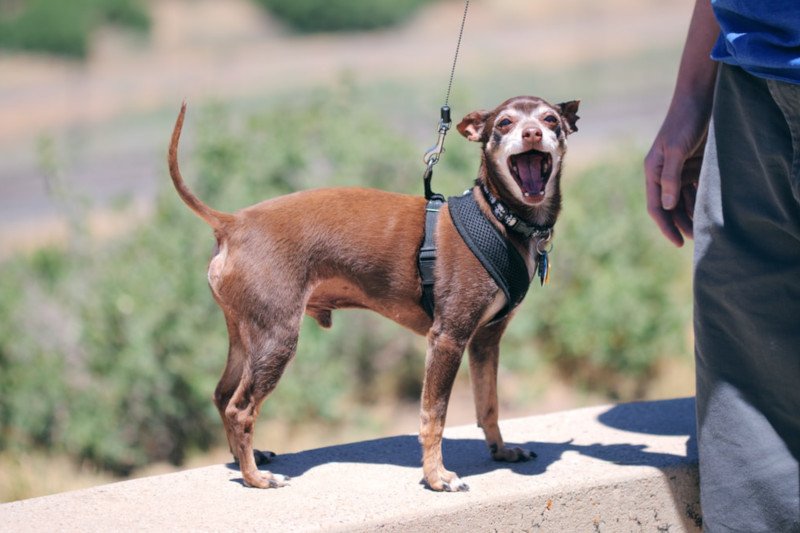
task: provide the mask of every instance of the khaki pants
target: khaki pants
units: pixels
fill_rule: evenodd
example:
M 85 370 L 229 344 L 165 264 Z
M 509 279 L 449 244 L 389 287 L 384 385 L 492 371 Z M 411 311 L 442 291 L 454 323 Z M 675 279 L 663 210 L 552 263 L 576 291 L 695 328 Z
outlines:
M 800 283 L 800 86 L 758 78 L 736 67 L 722 64 L 717 82 L 713 118 L 699 187 L 695 218 L 694 318 L 696 343 L 698 442 L 700 468 L 701 501 L 705 531 L 800 532 Z

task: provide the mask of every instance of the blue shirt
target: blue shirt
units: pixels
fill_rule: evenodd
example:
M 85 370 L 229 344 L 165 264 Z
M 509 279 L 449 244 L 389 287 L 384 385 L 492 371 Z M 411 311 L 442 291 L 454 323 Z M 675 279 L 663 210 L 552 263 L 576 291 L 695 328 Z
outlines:
M 711 0 L 714 13 L 721 28 L 721 34 L 711 54 L 712 59 L 739 66 L 753 75 L 800 84 L 800 0 Z

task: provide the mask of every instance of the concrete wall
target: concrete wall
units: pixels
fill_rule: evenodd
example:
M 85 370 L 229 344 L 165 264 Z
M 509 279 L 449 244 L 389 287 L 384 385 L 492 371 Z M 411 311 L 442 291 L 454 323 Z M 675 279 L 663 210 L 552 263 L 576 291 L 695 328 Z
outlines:
M 445 464 L 470 485 L 469 493 L 434 493 L 421 484 L 420 452 L 415 436 L 398 436 L 278 456 L 270 466 L 274 472 L 291 476 L 291 487 L 262 491 L 243 487 L 239 471 L 232 465 L 220 465 L 0 505 L 0 531 L 290 531 L 531 531 L 578 532 L 699 531 L 702 522 L 698 495 L 693 398 L 595 407 L 505 421 L 500 424 L 507 442 L 529 448 L 539 455 L 534 461 L 516 464 L 494 463 L 489 457 L 480 430 L 472 426 L 447 429 L 444 446 Z

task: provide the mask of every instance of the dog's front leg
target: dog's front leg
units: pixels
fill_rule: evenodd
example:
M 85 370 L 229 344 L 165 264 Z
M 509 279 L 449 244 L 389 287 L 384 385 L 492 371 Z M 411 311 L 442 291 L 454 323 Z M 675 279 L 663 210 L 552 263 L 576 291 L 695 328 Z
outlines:
M 441 444 L 450 394 L 466 344 L 466 339 L 445 331 L 438 322 L 432 329 L 428 339 L 428 348 L 426 358 L 426 369 L 422 392 L 420 440 L 423 452 L 423 469 L 425 480 L 431 489 L 439 491 L 467 491 L 468 487 L 456 474 L 444 469 Z
M 476 332 L 469 344 L 469 353 L 470 375 L 473 387 L 477 422 L 484 432 L 487 444 L 494 460 L 513 462 L 529 460 L 537 455 L 533 452 L 517 447 L 510 448 L 505 445 L 498 424 L 499 411 L 497 389 L 497 376 L 499 356 L 499 343 L 508 321 L 505 320 L 497 324 L 483 327 Z

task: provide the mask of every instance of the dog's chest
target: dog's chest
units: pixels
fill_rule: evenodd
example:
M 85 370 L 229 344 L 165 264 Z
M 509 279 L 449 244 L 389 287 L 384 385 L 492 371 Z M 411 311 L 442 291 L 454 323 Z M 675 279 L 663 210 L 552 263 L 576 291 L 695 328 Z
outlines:
M 535 260 L 530 253 L 520 253 L 514 245 L 488 221 L 475 200 L 474 195 L 470 192 L 459 197 L 448 198 L 448 209 L 454 225 L 466 245 L 499 287 L 503 297 L 502 302 L 496 298 L 489 308 L 497 308 L 494 316 L 500 319 L 520 304 L 526 294 L 535 270 Z

